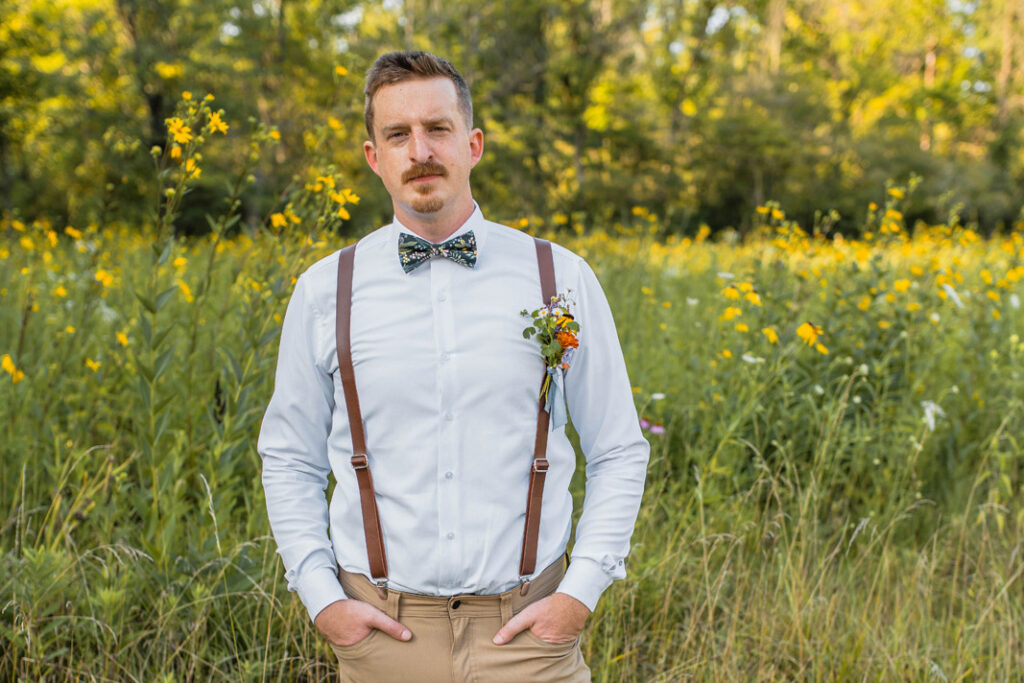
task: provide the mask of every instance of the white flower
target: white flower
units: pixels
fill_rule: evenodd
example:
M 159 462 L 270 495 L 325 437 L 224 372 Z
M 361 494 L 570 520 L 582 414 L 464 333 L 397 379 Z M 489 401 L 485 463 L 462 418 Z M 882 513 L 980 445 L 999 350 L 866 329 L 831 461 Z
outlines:
M 869 366 L 865 363 L 863 363 L 859 365 L 858 370 L 860 374 L 865 375 L 865 376 L 869 374 Z
M 938 313 L 932 312 L 929 317 L 932 322 L 937 324 L 940 320 L 940 317 Z
M 731 273 L 722 271 L 717 273 L 717 277 L 724 279 L 731 279 L 735 276 Z
M 946 293 L 958 308 L 963 308 L 964 304 L 955 290 L 952 286 L 945 282 L 942 286 Z
M 856 395 L 852 398 L 852 402 L 855 404 L 860 404 L 862 400 L 860 395 Z
M 748 363 L 761 363 L 765 362 L 765 358 L 756 357 L 750 354 L 745 353 L 741 357 L 742 360 Z
M 922 401 L 921 405 L 924 411 L 924 415 L 923 420 L 926 424 L 929 430 L 933 431 L 935 427 L 935 417 L 945 417 L 945 413 L 939 405 L 932 401 Z
M 695 298 L 689 297 L 686 298 L 686 303 L 691 306 L 696 306 L 699 302 L 699 300 Z
M 815 384 L 812 388 L 815 393 L 819 395 L 823 395 L 825 392 L 824 388 L 819 385 L 820 384 Z
M 1015 309 L 1019 309 L 1020 305 L 1020 301 L 1019 297 L 1016 293 L 1012 293 L 1009 299 L 1011 306 Z
M 651 395 L 651 399 L 655 401 L 663 400 L 667 396 L 663 393 L 657 392 L 659 393 L 652 393 Z

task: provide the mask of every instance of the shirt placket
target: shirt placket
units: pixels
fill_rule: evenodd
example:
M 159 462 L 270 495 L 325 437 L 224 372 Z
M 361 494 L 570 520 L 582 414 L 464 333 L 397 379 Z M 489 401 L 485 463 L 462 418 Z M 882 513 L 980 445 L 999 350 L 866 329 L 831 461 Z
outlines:
M 455 368 L 457 361 L 455 354 L 455 313 L 452 286 L 452 263 L 442 259 L 433 259 L 430 264 L 434 328 L 436 332 L 436 356 L 439 397 L 437 422 L 438 426 L 438 465 L 437 469 L 438 505 L 438 546 L 440 550 L 440 580 L 442 589 L 449 589 L 458 585 L 462 542 L 457 505 L 459 499 L 460 475 L 457 430 L 461 417 L 457 411 L 457 390 Z

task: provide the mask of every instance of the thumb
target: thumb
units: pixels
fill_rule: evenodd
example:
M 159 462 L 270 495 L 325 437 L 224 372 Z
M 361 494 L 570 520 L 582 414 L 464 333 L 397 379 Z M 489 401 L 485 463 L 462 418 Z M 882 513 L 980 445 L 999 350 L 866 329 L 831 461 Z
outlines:
M 373 627 L 383 631 L 396 640 L 407 641 L 411 639 L 412 635 L 410 631 L 402 624 L 386 615 L 386 614 L 380 611 L 373 621 Z
M 531 626 L 536 619 L 532 616 L 532 611 L 527 609 L 511 618 L 498 632 L 493 638 L 493 642 L 498 645 L 504 644 L 510 640 L 516 635 Z

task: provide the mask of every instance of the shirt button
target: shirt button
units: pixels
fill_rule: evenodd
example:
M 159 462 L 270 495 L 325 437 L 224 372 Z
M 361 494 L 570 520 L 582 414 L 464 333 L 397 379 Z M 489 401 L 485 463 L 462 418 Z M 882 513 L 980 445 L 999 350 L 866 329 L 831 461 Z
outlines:
M 446 352 L 441 355 L 441 361 L 446 363 L 449 359 L 450 361 L 451 354 L 447 352 Z
M 447 471 L 444 476 L 446 480 L 450 480 L 454 478 L 454 473 L 451 471 Z
M 451 412 L 447 412 L 445 415 L 445 419 L 448 421 L 452 421 L 454 420 L 454 416 Z
M 447 539 L 451 541 L 452 540 L 456 537 L 455 536 L 454 532 L 448 532 L 446 536 Z
M 447 297 L 446 293 L 442 291 L 438 295 L 438 301 L 442 302 L 446 301 Z

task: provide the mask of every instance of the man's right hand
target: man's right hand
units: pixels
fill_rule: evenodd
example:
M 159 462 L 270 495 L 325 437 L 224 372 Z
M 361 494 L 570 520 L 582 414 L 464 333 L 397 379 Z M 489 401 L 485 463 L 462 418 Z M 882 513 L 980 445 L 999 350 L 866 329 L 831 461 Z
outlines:
M 354 599 L 345 599 L 331 603 L 316 615 L 314 623 L 320 632 L 334 645 L 342 647 L 354 645 L 369 636 L 373 629 L 378 629 L 397 640 L 408 641 L 413 636 L 409 630 L 376 607 Z

